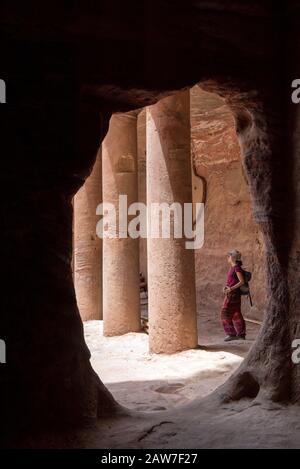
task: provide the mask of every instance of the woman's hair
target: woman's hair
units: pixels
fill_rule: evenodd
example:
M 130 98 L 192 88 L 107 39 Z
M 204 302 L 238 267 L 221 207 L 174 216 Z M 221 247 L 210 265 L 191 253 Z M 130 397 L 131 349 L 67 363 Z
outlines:
M 241 260 L 237 260 L 236 263 L 237 265 L 242 266 L 243 262 Z
M 241 252 L 235 249 L 234 249 L 228 252 L 229 257 L 230 256 L 234 259 L 237 264 L 238 265 L 242 265 L 241 256 Z

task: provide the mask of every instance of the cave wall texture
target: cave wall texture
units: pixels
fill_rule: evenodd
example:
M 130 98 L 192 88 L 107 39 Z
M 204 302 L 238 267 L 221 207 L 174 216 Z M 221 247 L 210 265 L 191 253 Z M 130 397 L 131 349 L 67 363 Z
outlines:
M 293 0 L 278 3 L 267 1 L 224 2 L 219 0 L 178 2 L 163 0 L 139 2 L 107 1 L 45 4 L 36 1 L 4 3 L 1 7 L 0 24 L 2 33 L 1 76 L 7 83 L 7 103 L 0 111 L 2 166 L 1 170 L 2 270 L 5 275 L 2 283 L 1 335 L 7 342 L 7 365 L 1 365 L 0 401 L 2 425 L 7 430 L 15 425 L 47 424 L 100 417 L 121 410 L 91 368 L 75 297 L 71 271 L 72 213 L 71 199 L 91 171 L 99 145 L 106 132 L 111 111 L 124 111 L 145 106 L 176 90 L 200 82 L 202 89 L 219 94 L 226 102 L 235 117 L 244 170 L 249 183 L 254 219 L 258 223 L 264 239 L 267 271 L 267 307 L 263 326 L 255 343 L 242 365 L 219 392 L 222 401 L 260 394 L 262 399 L 299 401 L 300 368 L 290 363 L 291 340 L 299 334 L 299 223 L 300 189 L 298 173 L 300 163 L 299 108 L 290 101 L 290 82 L 299 76 L 299 3 Z
M 266 295 L 265 260 L 262 234 L 258 225 L 253 221 L 250 196 L 247 178 L 242 166 L 241 152 L 235 129 L 233 114 L 222 98 L 215 94 L 207 93 L 196 86 L 191 89 L 191 122 L 192 156 L 196 174 L 204 181 L 205 224 L 204 243 L 202 248 L 195 251 L 197 301 L 199 317 L 208 311 L 215 320 L 219 322 L 220 306 L 222 299 L 222 289 L 225 281 L 228 268 L 226 253 L 234 247 L 242 252 L 244 268 L 252 272 L 251 291 L 254 307 L 250 307 L 249 298 L 243 298 L 243 313 L 247 318 L 262 320 L 266 303 Z

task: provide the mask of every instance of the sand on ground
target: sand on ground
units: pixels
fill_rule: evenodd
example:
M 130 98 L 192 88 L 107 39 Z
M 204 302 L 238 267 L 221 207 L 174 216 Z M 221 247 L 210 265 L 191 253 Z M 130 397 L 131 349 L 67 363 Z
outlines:
M 251 323 L 247 323 L 247 340 L 224 343 L 224 335 L 219 323 L 213 318 L 202 318 L 199 327 L 199 348 L 169 355 L 161 354 L 150 354 L 148 350 L 148 335 L 144 333 L 131 333 L 116 337 L 103 337 L 103 321 L 88 321 L 84 323 L 85 338 L 91 353 L 91 362 L 94 369 L 118 402 L 130 409 L 141 411 L 159 411 L 168 410 L 180 405 L 186 404 L 197 398 L 206 396 L 223 383 L 241 362 L 247 353 L 257 333 L 259 326 Z
M 263 393 L 254 398 L 245 398 L 238 401 L 222 402 L 218 388 L 237 367 L 247 353 L 257 333 L 259 326 L 248 323 L 248 340 L 244 342 L 223 343 L 223 335 L 215 318 L 208 316 L 200 320 L 199 327 L 199 348 L 171 355 L 149 355 L 148 350 L 148 338 L 146 334 L 128 334 L 121 337 L 107 338 L 102 337 L 102 321 L 91 321 L 84 324 L 86 339 L 92 353 L 92 364 L 100 377 L 116 398 L 123 406 L 116 415 L 103 417 L 72 430 L 47 432 L 34 439 L 29 435 L 22 447 L 59 448 L 105 448 L 110 450 L 123 448 L 169 448 L 173 449 L 206 448 L 300 448 L 300 406 L 273 402 L 267 399 Z

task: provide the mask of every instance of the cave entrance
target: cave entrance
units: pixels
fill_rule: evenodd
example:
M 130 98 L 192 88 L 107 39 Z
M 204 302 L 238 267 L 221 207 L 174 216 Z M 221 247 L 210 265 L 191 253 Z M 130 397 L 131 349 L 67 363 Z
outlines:
M 159 306 L 166 296 L 170 311 L 174 303 L 184 304 L 190 299 L 185 297 L 181 303 L 178 294 L 168 282 L 169 259 L 162 250 L 158 258 L 149 247 L 147 237 L 136 239 L 126 239 L 128 223 L 123 226 L 119 224 L 121 205 L 117 196 L 126 194 L 126 204 L 138 202 L 147 205 L 147 198 L 157 195 L 164 173 L 173 172 L 176 158 L 182 159 L 182 151 L 186 151 L 185 143 L 182 139 L 175 148 L 170 142 L 167 151 L 174 156 L 155 173 L 154 165 L 147 165 L 147 157 L 155 158 L 164 144 L 163 140 L 173 136 L 175 141 L 185 123 L 180 106 L 174 110 L 175 120 L 171 114 L 172 109 L 168 108 L 165 126 L 159 140 L 148 128 L 156 121 L 162 125 L 164 108 L 152 115 L 145 109 L 113 115 L 108 133 L 100 148 L 93 172 L 74 198 L 74 281 L 79 310 L 84 323 L 86 340 L 92 354 L 92 364 L 104 383 L 122 405 L 141 410 L 162 410 L 208 394 L 225 381 L 245 357 L 259 330 L 266 301 L 265 293 L 264 244 L 259 228 L 252 219 L 250 195 L 241 162 L 240 149 L 235 129 L 233 114 L 222 98 L 215 94 L 204 91 L 197 85 L 189 90 L 189 145 L 191 157 L 190 188 L 195 202 L 204 204 L 205 218 L 204 246 L 191 252 L 189 260 L 195 262 L 195 276 L 193 280 L 195 286 L 196 316 L 199 346 L 193 346 L 193 325 L 190 317 L 185 340 L 175 329 L 182 327 L 168 311 L 161 312 Z M 231 247 L 242 251 L 244 267 L 252 273 L 251 288 L 254 304 L 251 308 L 248 298 L 243 298 L 242 310 L 247 326 L 247 340 L 224 343 L 224 337 L 219 318 L 223 287 L 228 269 L 226 254 Z M 160 354 L 149 354 L 149 304 L 148 291 L 149 262 L 151 266 L 151 275 L 157 275 L 158 264 L 166 277 L 160 274 L 154 306 L 157 313 L 163 316 L 159 326 L 152 319 L 152 327 L 157 327 L 157 336 L 164 326 L 171 337 L 152 338 L 152 351 Z M 118 205 L 117 217 L 109 219 L 110 227 L 99 225 L 99 215 L 108 214 L 109 205 Z M 170 182 L 169 192 L 182 195 L 178 186 L 181 182 L 178 178 Z M 107 230 L 103 240 L 97 234 L 97 230 Z M 174 169 L 180 175 L 186 166 L 179 166 Z M 157 179 L 157 187 L 148 180 L 151 171 L 152 181 Z M 176 350 L 170 349 L 174 337 Z M 184 285 L 191 288 L 191 278 Z M 99 207 L 102 201 L 108 205 Z M 118 230 L 118 238 L 113 237 Z M 174 123 L 175 131 L 170 129 Z

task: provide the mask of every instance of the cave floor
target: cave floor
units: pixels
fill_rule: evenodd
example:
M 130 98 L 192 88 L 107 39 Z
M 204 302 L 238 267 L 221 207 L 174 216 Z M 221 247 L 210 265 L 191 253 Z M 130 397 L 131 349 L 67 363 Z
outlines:
M 259 326 L 252 323 L 247 323 L 247 340 L 224 343 L 224 335 L 219 322 L 208 316 L 199 319 L 199 348 L 170 355 L 156 355 L 148 353 L 148 336 L 144 333 L 132 333 L 117 337 L 103 337 L 103 321 L 88 321 L 84 323 L 86 341 L 92 354 L 91 361 L 93 367 L 103 382 L 119 403 L 129 409 L 141 411 L 158 411 L 167 410 L 191 402 L 196 398 L 203 397 L 209 394 L 226 380 L 241 362 L 251 346 L 258 331 Z
M 166 356 L 150 356 L 147 350 L 147 334 L 128 334 L 122 337 L 103 338 L 101 321 L 85 322 L 85 336 L 91 351 L 93 366 L 116 399 L 122 406 L 118 415 L 110 418 L 102 418 L 83 427 L 66 432 L 56 432 L 27 437 L 23 445 L 27 448 L 95 448 L 116 449 L 159 448 L 163 449 L 240 448 L 300 448 L 300 406 L 274 404 L 259 397 L 225 404 L 220 401 L 218 386 L 223 383 L 243 359 L 257 334 L 258 326 L 248 323 L 248 341 L 242 342 L 224 343 L 222 332 L 213 318 L 202 318 L 199 341 L 200 345 L 199 349 Z
M 198 399 L 187 405 L 163 412 L 142 413 L 125 416 L 118 419 L 105 420 L 95 426 L 76 434 L 76 446 L 88 448 L 147 448 L 163 448 L 168 449 L 193 448 L 197 449 L 208 448 L 300 448 L 300 406 L 283 406 L 271 403 L 254 401 L 246 399 L 233 403 L 220 405 L 216 392 L 203 399 Z M 73 448 L 73 441 L 70 437 L 68 444 Z
M 76 433 L 76 443 L 70 434 L 67 441 L 63 438 L 62 446 L 92 448 L 269 448 L 300 448 L 300 406 L 288 406 L 248 399 L 228 404 L 220 404 L 218 388 L 240 364 L 254 341 L 259 329 L 258 325 L 247 322 L 247 341 L 224 343 L 224 335 L 217 318 L 207 314 L 199 318 L 199 348 L 170 355 L 151 355 L 148 351 L 148 337 L 145 333 L 125 335 L 121 337 L 105 338 L 102 334 L 102 321 L 90 321 L 85 323 L 85 337 L 92 354 L 92 365 L 118 402 L 126 408 L 118 418 L 101 420 L 97 424 Z
M 196 399 L 189 404 L 161 412 L 148 412 L 122 411 L 118 417 L 103 419 L 99 419 L 96 423 L 65 433 L 56 432 L 52 434 L 48 432 L 44 435 L 40 434 L 32 439 L 28 438 L 24 444 L 25 448 L 54 448 L 69 449 L 76 448 L 89 449 L 93 448 L 104 449 L 193 449 L 207 448 L 212 449 L 280 448 L 300 448 L 300 406 L 291 405 L 285 406 L 268 402 L 246 399 L 228 404 L 220 404 L 217 390 L 210 395 L 201 399 Z

